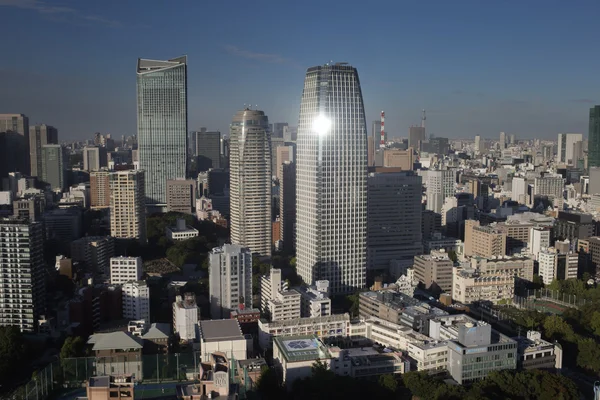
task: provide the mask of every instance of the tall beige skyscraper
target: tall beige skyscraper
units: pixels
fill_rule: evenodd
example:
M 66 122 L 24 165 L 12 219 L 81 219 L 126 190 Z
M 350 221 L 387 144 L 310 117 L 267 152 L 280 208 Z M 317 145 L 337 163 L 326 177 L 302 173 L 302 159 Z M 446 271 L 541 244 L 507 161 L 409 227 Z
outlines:
M 146 205 L 145 194 L 145 174 L 143 170 L 128 170 L 124 171 L 111 172 L 109 176 L 110 196 L 110 214 L 111 236 L 116 238 L 127 239 L 137 239 L 142 243 L 146 243 L 146 224 L 145 209 Z
M 271 255 L 271 234 L 272 230 L 271 219 L 271 147 L 268 118 L 263 111 L 247 109 L 236 112 L 230 128 L 230 197 L 231 239 L 232 243 L 251 248 L 251 252 L 266 256 Z
M 92 209 L 102 208 L 106 208 L 110 207 L 110 193 L 109 178 L 110 172 L 106 169 L 102 169 L 100 170 L 90 172 L 90 205 Z
M 29 127 L 30 160 L 31 168 L 30 176 L 41 177 L 42 173 L 42 146 L 50 144 L 58 144 L 58 133 L 56 128 L 43 124 L 40 124 Z

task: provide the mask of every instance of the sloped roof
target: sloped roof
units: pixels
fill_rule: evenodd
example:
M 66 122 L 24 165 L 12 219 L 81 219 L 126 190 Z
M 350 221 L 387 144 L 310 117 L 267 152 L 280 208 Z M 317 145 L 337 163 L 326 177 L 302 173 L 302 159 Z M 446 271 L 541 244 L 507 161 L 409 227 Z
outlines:
M 150 340 L 163 339 L 168 339 L 170 334 L 170 325 L 167 323 L 152 323 L 151 326 L 146 333 L 141 337 L 144 339 Z
M 88 344 L 93 344 L 93 351 L 103 350 L 126 349 L 141 349 L 143 346 L 140 339 L 134 337 L 126 332 L 120 331 L 115 331 L 117 332 L 93 334 L 88 340 Z

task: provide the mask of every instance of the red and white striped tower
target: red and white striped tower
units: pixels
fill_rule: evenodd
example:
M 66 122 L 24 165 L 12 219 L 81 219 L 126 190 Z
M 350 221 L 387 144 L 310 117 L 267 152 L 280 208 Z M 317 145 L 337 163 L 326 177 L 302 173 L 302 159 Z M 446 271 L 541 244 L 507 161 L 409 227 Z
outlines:
M 385 113 L 383 110 L 381 113 L 381 128 L 380 147 L 381 149 L 385 148 L 385 136 L 384 127 Z

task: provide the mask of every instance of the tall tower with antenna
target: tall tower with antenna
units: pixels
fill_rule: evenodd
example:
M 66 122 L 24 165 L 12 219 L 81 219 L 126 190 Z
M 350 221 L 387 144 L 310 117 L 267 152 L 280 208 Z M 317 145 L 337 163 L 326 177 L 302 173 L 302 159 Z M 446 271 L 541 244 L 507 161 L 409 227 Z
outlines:
M 380 141 L 380 149 L 386 148 L 385 147 L 385 131 L 384 127 L 385 113 L 384 111 L 381 111 L 381 116 Z
M 426 110 L 424 109 L 422 110 L 421 127 L 424 128 L 425 128 L 426 114 Z

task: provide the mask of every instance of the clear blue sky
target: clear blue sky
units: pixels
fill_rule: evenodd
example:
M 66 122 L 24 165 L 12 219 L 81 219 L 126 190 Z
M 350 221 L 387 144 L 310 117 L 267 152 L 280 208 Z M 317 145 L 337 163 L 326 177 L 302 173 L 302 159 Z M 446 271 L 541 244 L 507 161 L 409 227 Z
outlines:
M 556 138 L 557 132 L 587 132 L 589 107 L 600 102 L 600 0 L 498 0 L 365 1 L 257 0 L 249 2 L 234 0 L 145 1 L 123 0 L 84 1 L 76 0 L 0 0 L 2 27 L 0 38 L 0 113 L 25 113 L 32 123 L 43 122 L 58 127 L 60 140 L 90 138 L 94 131 L 126 136 L 136 132 L 135 66 L 137 57 L 164 59 L 188 54 L 189 130 L 203 126 L 227 132 L 230 118 L 245 103 L 256 104 L 267 113 L 272 122 L 287 121 L 296 126 L 305 68 L 332 60 L 349 62 L 359 68 L 368 121 L 377 119 L 380 110 L 386 110 L 386 125 L 391 136 L 406 136 L 409 125 L 419 123 L 422 108 L 428 109 L 427 132 L 447 137 L 497 137 L 499 130 L 525 138 Z

